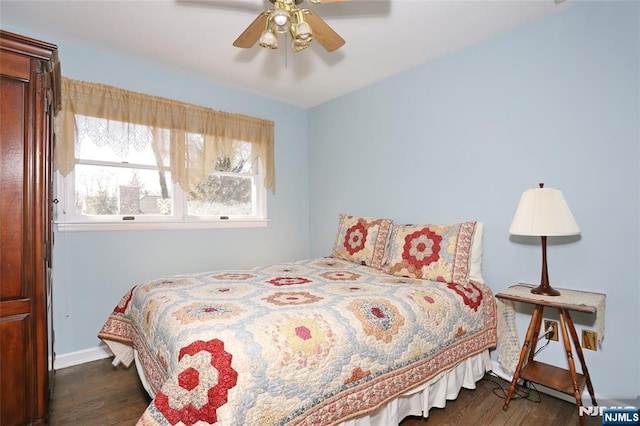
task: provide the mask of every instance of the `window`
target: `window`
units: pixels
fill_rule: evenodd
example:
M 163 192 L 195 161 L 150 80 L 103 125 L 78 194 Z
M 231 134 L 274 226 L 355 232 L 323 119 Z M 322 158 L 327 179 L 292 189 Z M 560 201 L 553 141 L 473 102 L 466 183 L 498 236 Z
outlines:
M 266 226 L 266 186 L 273 187 L 272 140 L 272 122 L 266 122 L 266 132 L 262 131 L 263 120 L 258 121 L 258 132 L 252 131 L 257 119 L 233 115 L 104 86 L 63 79 L 63 113 L 56 118 L 56 136 L 63 142 L 56 144 L 56 163 L 59 201 L 56 221 L 60 230 L 195 228 L 226 226 Z M 91 92 L 88 103 L 72 105 L 69 98 L 76 100 L 87 96 L 86 86 L 98 90 L 100 102 L 108 105 L 111 101 L 104 93 L 117 93 L 118 104 L 92 112 L 87 105 L 96 100 L 96 91 Z M 128 102 L 138 106 L 141 97 L 146 102 L 144 110 L 122 113 L 122 93 L 132 97 Z M 164 121 L 153 116 L 149 111 L 170 119 Z M 162 107 L 169 103 L 173 110 L 158 108 L 158 104 Z M 77 96 L 78 84 L 83 91 Z

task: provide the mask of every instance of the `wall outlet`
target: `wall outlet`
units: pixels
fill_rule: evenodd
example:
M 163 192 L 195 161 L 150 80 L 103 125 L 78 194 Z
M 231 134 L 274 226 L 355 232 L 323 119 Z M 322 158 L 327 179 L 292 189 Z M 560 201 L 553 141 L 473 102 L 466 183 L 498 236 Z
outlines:
M 558 332 L 558 322 L 556 321 L 546 320 L 544 321 L 544 325 L 545 333 L 550 327 L 554 330 L 546 335 L 547 339 L 555 341 L 559 341 Z
M 597 351 L 597 333 L 594 331 L 586 330 L 582 330 L 582 347 L 586 349 L 591 349 L 589 350 Z

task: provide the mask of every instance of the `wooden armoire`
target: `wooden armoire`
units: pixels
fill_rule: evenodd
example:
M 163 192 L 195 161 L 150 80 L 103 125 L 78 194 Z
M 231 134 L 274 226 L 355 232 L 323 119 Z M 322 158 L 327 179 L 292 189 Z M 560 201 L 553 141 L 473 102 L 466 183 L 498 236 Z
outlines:
M 0 426 L 47 424 L 50 394 L 53 382 L 53 351 L 51 289 L 52 216 L 52 173 L 53 117 L 59 105 L 60 71 L 56 45 L 0 30 Z

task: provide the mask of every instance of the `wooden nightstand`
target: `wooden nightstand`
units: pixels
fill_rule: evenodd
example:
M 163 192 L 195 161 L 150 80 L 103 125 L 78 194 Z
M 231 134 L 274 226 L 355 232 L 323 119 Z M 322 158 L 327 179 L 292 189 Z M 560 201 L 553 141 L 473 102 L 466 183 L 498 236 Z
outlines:
M 523 303 L 534 305 L 534 309 L 520 354 L 519 360 L 502 410 L 507 410 L 516 388 L 516 384 L 519 378 L 528 381 L 541 384 L 552 389 L 575 396 L 577 407 L 582 406 L 581 393 L 585 383 L 589 392 L 593 406 L 597 406 L 594 391 L 575 327 L 570 315 L 570 311 L 596 314 L 598 305 L 604 306 L 605 294 L 560 289 L 561 296 L 549 296 L 534 294 L 529 291 L 535 286 L 524 284 L 517 284 L 496 295 L 498 299 Z M 566 354 L 569 370 L 533 360 L 535 353 L 545 307 L 557 308 L 559 316 L 561 333 Z M 577 355 L 582 367 L 582 374 L 577 373 L 571 343 L 572 341 Z M 585 425 L 585 418 L 580 416 L 580 425 Z

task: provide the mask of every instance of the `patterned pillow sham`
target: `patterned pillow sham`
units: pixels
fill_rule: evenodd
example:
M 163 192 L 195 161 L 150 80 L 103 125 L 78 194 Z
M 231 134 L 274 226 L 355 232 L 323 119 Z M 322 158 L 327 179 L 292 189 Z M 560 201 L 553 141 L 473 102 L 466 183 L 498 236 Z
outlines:
M 389 219 L 380 219 L 365 217 L 358 217 L 344 214 L 340 214 L 338 231 L 332 253 L 332 257 L 337 258 L 372 267 L 381 269 L 383 265 L 391 227 L 393 222 Z
M 384 268 L 385 272 L 399 276 L 466 285 L 469 279 L 470 265 L 470 255 L 476 222 L 469 222 L 447 225 L 426 224 L 422 225 L 393 225 L 390 240 L 389 258 Z

